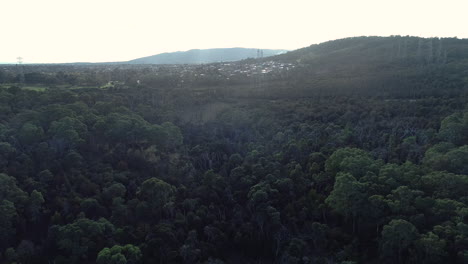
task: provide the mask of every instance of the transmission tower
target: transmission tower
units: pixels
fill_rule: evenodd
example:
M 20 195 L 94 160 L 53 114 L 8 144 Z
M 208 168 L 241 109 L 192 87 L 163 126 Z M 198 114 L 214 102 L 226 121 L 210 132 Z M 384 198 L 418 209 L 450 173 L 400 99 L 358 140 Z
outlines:
M 18 71 L 20 86 L 22 86 L 24 84 L 25 80 L 24 71 L 24 67 L 22 63 L 23 63 L 23 58 L 21 57 L 17 57 L 17 61 Z
M 263 58 L 264 54 L 263 56 L 263 50 L 259 49 L 257 49 L 257 58 Z

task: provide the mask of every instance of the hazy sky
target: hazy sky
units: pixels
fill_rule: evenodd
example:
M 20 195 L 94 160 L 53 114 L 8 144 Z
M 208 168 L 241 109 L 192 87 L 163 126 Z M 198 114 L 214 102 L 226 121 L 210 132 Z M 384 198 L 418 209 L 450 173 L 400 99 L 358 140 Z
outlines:
M 15 62 L 17 56 L 22 56 L 25 62 L 31 63 L 42 62 L 76 62 L 122 61 L 160 53 L 200 48 L 238 47 L 295 49 L 338 38 L 367 35 L 409 35 L 429 37 L 434 36 L 468 38 L 468 0 L 300 0 L 277 1 L 273 0 L 151 0 L 0 0 L 0 62 Z

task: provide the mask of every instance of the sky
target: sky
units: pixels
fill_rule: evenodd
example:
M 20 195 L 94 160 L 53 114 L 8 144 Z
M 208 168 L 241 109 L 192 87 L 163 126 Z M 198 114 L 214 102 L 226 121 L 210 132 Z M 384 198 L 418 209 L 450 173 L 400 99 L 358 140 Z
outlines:
M 407 35 L 427 37 L 449 37 L 468 38 L 468 0 L 291 0 L 285 1 L 265 0 L 54 0 L 0 0 L 0 62 L 15 62 L 20 55 L 25 63 L 97 62 L 124 61 L 165 52 L 183 51 L 193 49 L 240 47 L 270 49 L 286 49 L 291 50 L 335 39 L 357 36 L 371 36 Z

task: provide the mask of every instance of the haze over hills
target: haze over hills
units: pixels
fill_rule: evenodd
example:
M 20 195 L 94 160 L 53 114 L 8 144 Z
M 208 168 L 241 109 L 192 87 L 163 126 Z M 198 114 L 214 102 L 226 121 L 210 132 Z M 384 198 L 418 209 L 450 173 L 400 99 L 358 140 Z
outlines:
M 194 49 L 186 51 L 164 53 L 131 60 L 125 63 L 140 64 L 197 64 L 219 62 L 223 62 L 236 61 L 251 58 L 267 57 L 280 54 L 287 52 L 287 50 L 277 49 L 264 49 L 242 48 L 216 48 L 214 49 Z
M 116 62 L 118 61 L 100 62 L 86 62 L 82 61 L 62 63 L 29 63 L 25 62 L 24 64 L 202 64 L 220 62 L 226 62 L 237 61 L 252 58 L 262 58 L 286 53 L 289 50 L 279 49 L 265 49 L 243 48 L 214 48 L 212 49 L 194 49 L 186 51 L 170 52 L 163 53 L 145 57 L 135 59 L 128 61 L 124 61 Z M 0 62 L 0 64 L 16 64 L 16 62 Z
M 106 71 L 113 68 L 118 72 L 136 68 L 155 67 L 152 73 L 132 73 L 130 80 L 128 75 L 87 76 L 73 72 L 74 78 L 88 80 L 80 85 L 85 86 L 103 85 L 112 80 L 123 82 L 130 86 L 138 80 L 147 87 L 175 85 L 183 89 L 198 87 L 205 89 L 218 85 L 221 89 L 236 86 L 235 90 L 229 88 L 229 93 L 274 97 L 293 97 L 298 98 L 309 96 L 343 94 L 368 94 L 404 97 L 426 94 L 442 94 L 447 93 L 458 94 L 468 87 L 467 71 L 468 65 L 468 40 L 453 38 L 424 38 L 407 36 L 373 37 L 354 37 L 329 41 L 281 54 L 268 57 L 270 50 L 263 50 L 264 58 L 256 58 L 258 49 L 229 49 L 191 50 L 186 52 L 166 53 L 125 62 L 101 63 L 77 63 L 71 65 L 78 66 L 80 71 L 92 66 L 98 71 Z M 36 67 L 28 66 L 25 70 L 27 83 L 60 83 L 64 80 L 55 80 L 45 72 L 59 72 L 63 66 L 51 66 L 44 64 Z M 212 72 L 210 63 L 200 66 L 196 63 L 206 62 L 215 57 L 226 60 L 235 58 L 215 55 L 236 54 L 249 54 L 250 59 L 233 62 L 219 67 L 219 72 Z M 163 64 L 181 64 L 177 67 L 171 67 L 170 73 L 166 73 Z M 3 77 L 13 83 L 15 71 L 12 69 L 10 77 Z M 177 72 L 185 72 L 183 80 Z M 160 62 L 149 63 L 154 58 Z M 27 76 L 34 71 L 34 76 Z

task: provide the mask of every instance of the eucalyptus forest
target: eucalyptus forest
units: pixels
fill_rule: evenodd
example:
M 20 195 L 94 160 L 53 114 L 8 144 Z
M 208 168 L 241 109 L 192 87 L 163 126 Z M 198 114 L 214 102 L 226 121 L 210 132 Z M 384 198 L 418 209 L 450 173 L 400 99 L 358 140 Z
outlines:
M 452 38 L 421 38 L 405 36 L 387 37 L 355 37 L 327 42 L 271 57 L 196 65 L 74 64 L 0 65 L 0 263 L 97 263 L 101 264 L 174 263 L 301 263 L 468 263 L 468 40 Z

